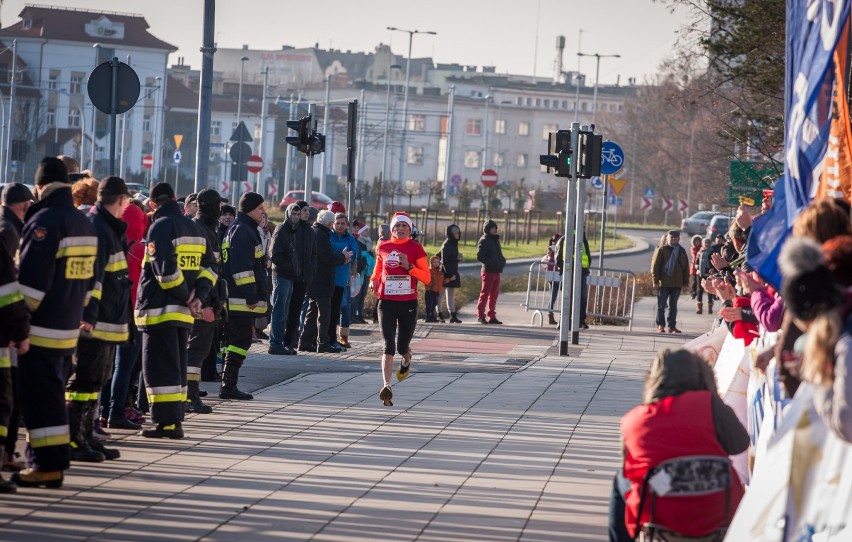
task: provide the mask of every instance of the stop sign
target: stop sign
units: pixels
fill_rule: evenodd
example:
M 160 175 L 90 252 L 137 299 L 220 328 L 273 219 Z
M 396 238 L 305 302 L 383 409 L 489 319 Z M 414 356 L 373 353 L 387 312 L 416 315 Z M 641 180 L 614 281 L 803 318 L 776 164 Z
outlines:
M 144 155 L 142 159 L 142 163 L 143 167 L 147 169 L 151 169 L 152 168 L 154 164 L 154 160 L 153 155 Z
M 252 173 L 257 173 L 261 171 L 263 167 L 263 161 L 261 157 L 257 155 L 252 155 L 247 162 L 247 169 Z
M 498 177 L 497 172 L 491 169 L 485 169 L 481 174 L 480 179 L 482 184 L 487 187 L 492 187 L 496 185 L 498 181 Z

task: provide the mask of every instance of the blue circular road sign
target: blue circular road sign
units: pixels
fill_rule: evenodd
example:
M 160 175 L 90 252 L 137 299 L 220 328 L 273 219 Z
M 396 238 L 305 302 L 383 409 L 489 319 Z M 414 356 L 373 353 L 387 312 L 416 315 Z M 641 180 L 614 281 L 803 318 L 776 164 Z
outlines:
M 606 175 L 610 175 L 615 173 L 624 167 L 624 153 L 620 146 L 611 141 L 605 141 L 602 146 L 602 151 L 601 174 Z

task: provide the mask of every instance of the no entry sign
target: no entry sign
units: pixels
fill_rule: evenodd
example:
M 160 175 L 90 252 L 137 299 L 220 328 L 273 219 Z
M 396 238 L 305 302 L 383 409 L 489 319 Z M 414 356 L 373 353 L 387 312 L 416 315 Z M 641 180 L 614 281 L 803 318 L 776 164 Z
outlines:
M 143 167 L 147 169 L 151 169 L 153 167 L 154 163 L 154 159 L 153 155 L 144 155 L 142 159 L 142 163 Z
M 252 155 L 249 159 L 247 163 L 247 169 L 252 173 L 257 173 L 261 171 L 263 167 L 263 161 L 261 157 L 257 155 Z
M 492 187 L 496 185 L 498 181 L 498 177 L 497 172 L 491 169 L 485 169 L 481 174 L 480 179 L 482 184 L 487 187 Z

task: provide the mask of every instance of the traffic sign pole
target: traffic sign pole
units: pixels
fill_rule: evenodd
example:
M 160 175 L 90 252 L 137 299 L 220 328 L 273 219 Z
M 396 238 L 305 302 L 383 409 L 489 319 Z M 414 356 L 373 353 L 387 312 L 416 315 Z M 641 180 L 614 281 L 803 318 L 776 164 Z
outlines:
M 574 259 L 570 257 L 569 247 L 574 247 L 574 228 L 577 196 L 577 192 L 571 184 L 573 182 L 580 184 L 576 177 L 577 165 L 577 146 L 579 135 L 579 123 L 574 122 L 571 128 L 571 162 L 570 169 L 572 177 L 567 183 L 565 217 L 565 222 L 562 243 L 562 248 L 564 256 L 564 260 L 561 281 L 562 292 L 560 304 L 560 324 L 559 328 L 560 350 L 560 355 L 568 356 L 569 333 L 571 325 L 571 314 L 569 296 L 573 290 L 568 289 L 573 279 Z
M 608 194 L 609 184 L 609 175 L 602 175 L 603 183 L 603 192 L 604 196 L 602 208 L 601 233 L 600 236 L 599 259 L 599 270 L 603 269 L 605 232 L 607 220 L 607 210 L 606 199 Z

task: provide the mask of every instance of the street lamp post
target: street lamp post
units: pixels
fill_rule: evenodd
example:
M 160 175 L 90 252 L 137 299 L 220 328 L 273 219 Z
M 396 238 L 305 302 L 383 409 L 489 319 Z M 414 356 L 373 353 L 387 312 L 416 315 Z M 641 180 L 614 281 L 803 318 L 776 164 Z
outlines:
M 393 78 L 393 69 L 401 70 L 401 66 L 397 64 L 391 64 L 388 69 L 386 88 L 386 102 L 385 121 L 383 143 L 381 178 L 381 189 L 378 194 L 379 200 L 379 213 L 381 216 L 384 212 L 384 200 L 381 193 L 387 180 L 386 168 L 388 141 L 389 127 L 389 103 L 391 82 Z
M 246 56 L 242 56 L 240 59 L 240 73 L 238 91 L 237 116 L 237 127 L 238 129 L 241 122 L 241 116 L 242 96 L 244 76 L 244 70 L 245 62 L 250 59 Z M 242 140 L 235 143 L 239 145 L 238 150 L 238 162 L 234 168 L 237 172 L 237 178 L 239 178 L 242 171 L 242 163 L 243 159 L 242 154 Z M 236 194 L 239 187 L 238 181 L 233 181 L 233 186 L 231 191 L 232 197 L 236 202 Z
M 404 181 L 404 170 L 406 159 L 406 138 L 408 125 L 407 112 L 408 99 L 410 76 L 410 65 L 412 50 L 413 34 L 426 34 L 435 35 L 438 33 L 431 31 L 407 30 L 388 26 L 386 30 L 405 32 L 409 33 L 409 44 L 406 65 L 406 72 L 404 94 L 402 121 L 403 123 L 401 141 L 400 164 L 399 173 L 400 181 Z
M 90 151 L 89 169 L 94 171 L 95 156 L 96 142 L 95 144 L 96 132 L 96 120 L 97 110 L 93 102 L 92 104 L 92 115 L 91 138 L 92 145 Z M 94 68 L 98 66 L 100 48 L 102 47 L 100 43 L 96 43 L 92 46 L 95 50 L 95 57 Z
M 158 111 L 159 108 L 157 102 L 164 93 L 161 91 L 163 81 L 162 76 L 155 76 L 155 90 L 158 91 L 157 99 L 154 103 L 154 128 L 152 138 L 152 154 L 155 158 L 155 167 L 160 167 L 160 163 L 163 159 L 162 146 L 157 144 L 162 142 L 162 138 L 159 137 L 159 118 L 162 110 Z M 152 183 L 153 167 L 149 171 L 148 187 L 150 188 Z
M 489 108 L 489 103 L 493 100 L 493 96 L 489 94 L 484 97 L 485 103 L 484 137 L 484 141 L 482 162 L 482 166 L 483 170 L 489 168 L 488 159 L 488 150 L 489 122 L 488 114 Z
M 599 67 L 601 58 L 620 58 L 619 54 L 602 55 L 597 53 L 589 54 L 578 52 L 579 57 L 596 57 L 596 62 L 595 83 L 593 97 L 593 107 L 591 124 L 594 126 L 597 109 L 597 99 L 599 83 Z
M 10 86 L 10 100 L 8 124 L 7 145 L 5 161 L 4 180 L 7 183 L 11 182 L 9 175 L 10 166 L 14 137 L 14 112 L 16 92 L 17 68 L 17 40 L 15 39 L 12 46 L 12 74 Z

